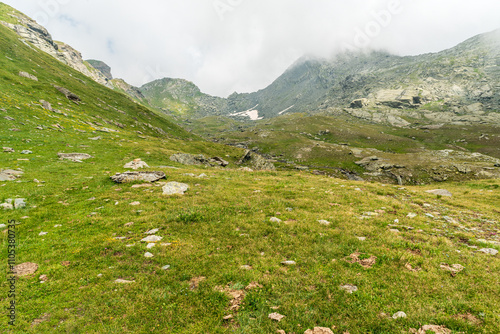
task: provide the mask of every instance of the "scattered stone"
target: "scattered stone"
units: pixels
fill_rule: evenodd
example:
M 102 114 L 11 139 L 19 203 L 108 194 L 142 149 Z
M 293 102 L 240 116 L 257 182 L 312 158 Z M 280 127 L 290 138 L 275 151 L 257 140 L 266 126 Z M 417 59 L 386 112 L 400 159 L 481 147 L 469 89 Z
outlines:
M 148 258 L 152 258 L 154 255 L 152 253 L 148 252 L 147 251 L 144 255 L 144 257 Z
M 20 71 L 19 74 L 20 77 L 22 77 L 30 79 L 36 81 L 38 81 L 38 78 L 35 76 L 31 74 L 26 72 Z
M 425 192 L 441 196 L 445 196 L 452 197 L 452 193 L 447 190 L 443 189 L 437 189 L 433 190 L 429 190 Z
M 409 213 L 407 216 L 407 217 L 412 219 L 413 218 L 417 217 L 417 214 L 413 213 Z
M 17 276 L 24 276 L 34 274 L 38 269 L 38 265 L 35 263 L 27 262 L 14 266 L 14 272 L 15 272 Z
M 49 102 L 48 102 L 44 100 L 41 100 L 38 102 L 42 103 L 42 107 L 47 110 L 52 111 L 54 110 Z
M 117 183 L 125 183 L 137 181 L 153 182 L 157 181 L 166 177 L 165 173 L 157 171 L 155 172 L 132 172 L 118 173 L 110 178 Z
M 66 98 L 67 98 L 72 101 L 77 102 L 81 101 L 81 100 L 78 96 L 67 89 L 63 87 L 61 87 L 54 85 L 55 88 L 60 92 L 66 96 Z
M 96 140 L 100 140 L 103 138 L 100 136 L 95 137 L 88 138 L 89 140 L 98 141 Z
M 366 237 L 358 237 L 356 238 L 360 241 L 365 241 L 366 239 Z
M 126 284 L 135 283 L 135 281 L 126 280 L 122 279 L 117 279 L 113 282 L 120 284 Z
M 394 233 L 398 233 L 401 232 L 397 229 L 391 229 L 389 231 Z
M 128 205 L 134 206 L 137 206 L 141 204 L 140 202 L 136 201 L 132 202 Z
M 224 316 L 223 319 L 224 320 L 226 321 L 232 319 L 233 317 L 233 315 L 226 315 L 228 316 Z
M 282 220 L 276 217 L 271 217 L 269 220 L 270 222 L 275 223 L 281 223 L 282 221 Z
M 402 318 L 406 318 L 407 316 L 404 312 L 400 311 L 392 315 L 392 318 L 395 319 Z
M 199 178 L 205 178 L 209 177 L 205 174 L 203 173 L 198 176 L 196 177 Z
M 314 327 L 314 329 L 313 330 L 309 329 L 304 332 L 304 334 L 334 334 L 334 333 L 330 328 L 322 327 Z
M 2 203 L 1 205 L 0 203 L 0 208 L 3 208 L 5 210 L 13 210 L 14 208 L 14 206 L 12 204 L 8 203 Z
M 272 313 L 268 315 L 268 318 L 272 320 L 274 320 L 280 322 L 285 316 L 275 312 L 276 313 Z
M 491 248 L 483 248 L 479 250 L 479 252 L 483 252 L 483 253 L 492 255 L 494 256 L 498 254 L 498 250 Z
M 45 275 L 41 275 L 39 278 L 39 279 L 41 282 L 42 283 L 46 282 L 47 280 L 48 282 L 48 277 Z
M 25 199 L 21 198 L 16 198 L 14 201 L 14 208 L 17 209 L 25 208 L 26 206 L 26 204 Z
M 145 234 L 152 235 L 153 235 L 159 231 L 159 229 L 157 228 L 150 230 L 146 232 L 145 233 Z
M 170 269 L 171 266 L 170 265 L 166 265 L 161 268 L 162 270 L 166 270 Z
M 48 232 L 41 232 L 40 231 L 39 236 L 43 236 L 48 234 Z
M 165 195 L 176 195 L 174 194 L 183 195 L 189 189 L 189 185 L 183 183 L 175 182 L 169 182 L 162 188 L 164 196 Z
M 135 222 L 131 222 L 124 224 L 125 227 L 129 227 L 133 225 L 134 223 Z
M 448 271 L 451 273 L 452 277 L 456 276 L 457 273 L 461 272 L 464 268 L 462 265 L 458 264 L 449 265 L 445 263 L 441 263 L 440 268 L 444 270 Z
M 332 223 L 326 220 L 318 220 L 318 222 L 322 225 L 323 225 L 327 226 L 331 224 Z
M 151 235 L 149 236 L 142 239 L 141 238 L 141 242 L 153 243 L 161 241 L 164 238 L 159 236 L 153 235 Z
M 124 165 L 123 168 L 136 170 L 140 168 L 149 168 L 148 164 L 140 159 L 134 159 L 134 160 Z
M 68 160 L 76 162 L 82 162 L 82 160 L 93 158 L 91 155 L 84 153 L 58 153 L 59 158 L 63 160 Z
M 8 169 L 6 170 L 1 170 L 0 173 L 0 181 L 13 181 L 22 176 L 23 172 L 19 170 L 16 170 Z
M 340 286 L 341 289 L 347 291 L 347 292 L 352 294 L 354 292 L 358 291 L 358 290 L 357 286 L 352 285 L 348 284 Z
M 251 270 L 253 269 L 252 266 L 248 265 L 243 265 L 239 267 L 241 268 L 239 269 L 246 270 Z
M 237 164 L 250 163 L 254 170 L 274 170 L 276 169 L 273 163 L 266 159 L 260 155 L 250 150 L 247 150 L 243 156 L 239 161 Z
M 153 246 L 154 248 L 156 244 L 154 243 L 148 243 L 146 248 L 149 249 L 153 248 Z
M 296 262 L 294 261 L 292 261 L 288 260 L 290 261 L 285 261 L 281 262 L 281 264 L 289 266 L 290 265 L 296 265 Z
M 0 229 L 6 228 L 8 226 L 4 224 L 0 224 Z
M 15 150 L 9 147 L 3 147 L 4 152 L 7 153 L 15 153 Z
M 213 167 L 217 166 L 226 167 L 229 163 L 221 158 L 217 157 L 211 158 L 207 158 L 202 154 L 196 155 L 181 153 L 171 155 L 170 160 L 176 162 L 186 165 L 201 165 Z
M 33 154 L 33 152 L 29 150 L 24 150 L 20 153 L 22 154 L 26 154 L 25 155 L 29 154 Z
M 294 209 L 289 207 L 285 209 L 286 211 L 290 212 L 294 211 L 292 210 Z

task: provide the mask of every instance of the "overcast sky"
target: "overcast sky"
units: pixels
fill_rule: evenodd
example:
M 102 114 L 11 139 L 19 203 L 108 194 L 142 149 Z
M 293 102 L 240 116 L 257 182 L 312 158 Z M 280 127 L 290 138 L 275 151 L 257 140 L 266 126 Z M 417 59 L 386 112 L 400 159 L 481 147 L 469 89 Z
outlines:
M 194 82 L 206 93 L 224 97 L 234 92 L 249 92 L 264 88 L 278 77 L 295 61 L 303 55 L 327 57 L 347 49 L 371 48 L 384 49 L 399 55 L 411 55 L 439 51 L 453 46 L 472 36 L 500 28 L 500 0 L 494 0 L 286 0 L 26 0 L 1 0 L 35 19 L 49 30 L 55 40 L 60 40 L 81 51 L 85 59 L 99 59 L 111 66 L 113 74 L 137 86 L 162 77 L 184 78 Z

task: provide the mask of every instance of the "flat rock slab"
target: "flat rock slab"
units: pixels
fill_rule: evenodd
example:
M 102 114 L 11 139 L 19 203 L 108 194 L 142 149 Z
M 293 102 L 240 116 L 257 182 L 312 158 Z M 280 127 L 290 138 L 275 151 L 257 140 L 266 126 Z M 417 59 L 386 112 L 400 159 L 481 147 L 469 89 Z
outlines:
M 157 181 L 166 177 L 165 172 L 154 171 L 156 172 L 132 172 L 118 173 L 110 178 L 117 183 L 125 183 L 137 181 L 153 182 Z
M 341 289 L 347 291 L 347 292 L 352 294 L 354 292 L 358 291 L 358 288 L 356 286 L 348 284 L 340 286 Z
M 166 195 L 173 195 L 177 194 L 182 195 L 189 189 L 189 185 L 183 183 L 175 182 L 169 182 L 162 188 L 163 190 L 163 194 Z
M 80 161 L 84 160 L 92 158 L 94 157 L 90 155 L 85 153 L 58 153 L 58 155 L 61 159 L 65 160 L 69 160 L 77 162 L 82 162 Z
M 498 250 L 491 248 L 482 248 L 484 249 L 480 249 L 479 252 L 484 252 L 482 253 L 493 255 L 493 256 L 498 254 L 499 253 Z
M 34 274 L 38 269 L 38 265 L 35 263 L 27 262 L 15 266 L 14 268 L 14 272 L 18 275 L 16 276 L 24 276 Z
M 322 327 L 314 327 L 314 329 L 309 329 L 304 332 L 304 334 L 334 334 L 332 330 L 330 328 Z
M 122 279 L 117 279 L 113 282 L 121 284 L 126 284 L 135 283 L 135 281 L 126 280 Z
M 7 170 L 2 170 L 0 173 L 0 181 L 11 181 L 15 180 L 23 174 L 23 172 L 18 170 L 6 169 Z
M 452 193 L 447 190 L 443 189 L 437 189 L 433 190 L 429 190 L 425 192 L 429 193 L 434 194 L 436 195 L 452 197 Z

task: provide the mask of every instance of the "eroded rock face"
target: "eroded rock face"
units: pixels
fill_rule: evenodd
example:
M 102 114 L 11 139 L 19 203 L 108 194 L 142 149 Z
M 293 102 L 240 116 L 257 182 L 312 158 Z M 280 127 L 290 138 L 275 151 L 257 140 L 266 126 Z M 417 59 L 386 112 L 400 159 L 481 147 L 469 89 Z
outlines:
M 117 183 L 127 183 L 136 181 L 155 182 L 166 177 L 165 172 L 156 171 L 154 172 L 132 172 L 118 173 L 111 177 L 112 180 Z
M 33 20 L 25 16 L 18 16 L 11 14 L 18 20 L 18 24 L 14 24 L 3 22 L 3 24 L 15 32 L 24 40 L 30 43 L 42 51 L 47 53 L 67 65 L 89 77 L 101 84 L 109 86 L 108 81 L 104 74 L 98 70 L 86 65 L 81 55 L 81 53 L 66 44 L 54 41 L 48 31 L 42 26 Z

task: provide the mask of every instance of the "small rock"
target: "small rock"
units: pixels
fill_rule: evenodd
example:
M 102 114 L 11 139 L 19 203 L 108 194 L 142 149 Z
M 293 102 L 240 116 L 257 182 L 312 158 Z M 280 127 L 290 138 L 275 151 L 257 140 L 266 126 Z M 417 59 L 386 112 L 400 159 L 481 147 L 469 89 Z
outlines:
M 289 207 L 285 209 L 286 211 L 290 212 L 294 211 L 292 210 L 294 209 Z
M 161 268 L 162 270 L 166 270 L 170 269 L 171 266 L 170 265 L 166 265 Z
M 148 243 L 147 245 L 147 249 L 151 249 L 151 248 L 155 247 L 156 244 L 154 243 Z
M 145 233 L 145 234 L 152 235 L 153 235 L 159 231 L 159 229 L 157 228 L 150 230 L 146 232 Z
M 29 150 L 24 150 L 20 153 L 23 154 L 32 154 L 33 152 Z
M 135 281 L 126 280 L 122 279 L 117 279 L 113 282 L 121 284 L 126 284 L 135 283 Z
M 82 160 L 93 158 L 91 155 L 83 153 L 58 153 L 59 158 L 63 160 L 68 160 L 76 162 L 82 162 Z
M 281 263 L 281 264 L 289 266 L 287 265 L 296 265 L 296 262 L 294 261 L 284 261 L 282 262 Z
M 398 312 L 393 315 L 392 316 L 393 319 L 404 318 L 408 317 L 407 316 L 404 312 L 400 311 L 401 312 Z
M 417 214 L 413 213 L 410 213 L 406 216 L 409 218 L 413 218 L 417 217 Z
M 0 224 L 0 229 L 2 229 L 8 226 L 4 224 Z
M 359 239 L 357 240 L 364 241 L 366 240 L 366 237 L 356 237 Z
M 163 237 L 155 236 L 156 235 L 153 235 L 149 236 L 140 240 L 143 242 L 152 243 L 160 241 L 164 238 Z
M 227 320 L 225 321 L 232 319 L 233 317 L 233 315 L 226 315 L 228 316 L 224 316 L 223 319 L 223 320 Z
M 15 150 L 9 147 L 3 147 L 4 152 L 7 153 L 15 153 Z
M 271 217 L 269 220 L 270 222 L 275 223 L 281 223 L 282 221 L 282 220 L 276 217 Z
M 479 252 L 483 252 L 483 253 L 492 255 L 494 256 L 498 254 L 498 250 L 491 248 L 483 248 L 479 250 Z
M 326 220 L 318 220 L 318 222 L 322 225 L 323 225 L 327 226 L 331 224 L 332 223 Z
M 274 320 L 280 322 L 285 316 L 275 312 L 276 313 L 272 313 L 268 315 L 268 318 L 272 320 Z
M 103 276 L 103 274 L 98 274 L 97 277 L 99 277 L 99 278 Z
M 39 236 L 43 236 L 48 234 L 48 232 L 41 232 L 40 231 Z
M 445 196 L 452 197 L 452 193 L 447 190 L 443 189 L 437 189 L 433 190 L 429 190 L 425 192 L 441 196 Z
M 352 285 L 348 284 L 340 286 L 341 289 L 347 291 L 347 292 L 352 294 L 354 292 L 358 291 L 358 290 L 357 286 Z
M 152 253 L 148 252 L 147 251 L 144 255 L 144 257 L 148 258 L 152 258 L 154 255 Z
M 199 178 L 205 178 L 209 177 L 205 174 L 203 173 L 198 176 L 196 177 Z
M 397 229 L 390 229 L 390 232 L 397 233 L 401 232 Z
M 42 283 L 48 281 L 48 277 L 45 275 L 41 275 L 39 278 L 39 279 L 41 282 Z
M 243 265 L 239 267 L 241 268 L 239 269 L 246 270 L 252 270 L 253 268 L 249 265 Z
M 142 204 L 140 202 L 136 201 L 133 202 L 129 204 L 132 206 L 136 206 Z
M 5 210 L 13 210 L 14 208 L 15 207 L 11 204 L 7 203 L 2 203 L 1 205 L 0 203 L 0 208 L 3 208 Z
M 452 276 L 456 276 L 456 274 L 460 272 L 464 269 L 465 269 L 462 265 L 458 264 L 452 264 L 451 266 L 445 263 L 441 263 L 440 268 L 447 271 L 451 271 L 450 272 Z
M 176 194 L 180 195 L 184 195 L 185 192 L 189 189 L 189 185 L 183 183 L 175 182 L 169 182 L 162 188 L 164 196 L 165 195 L 176 195 Z

